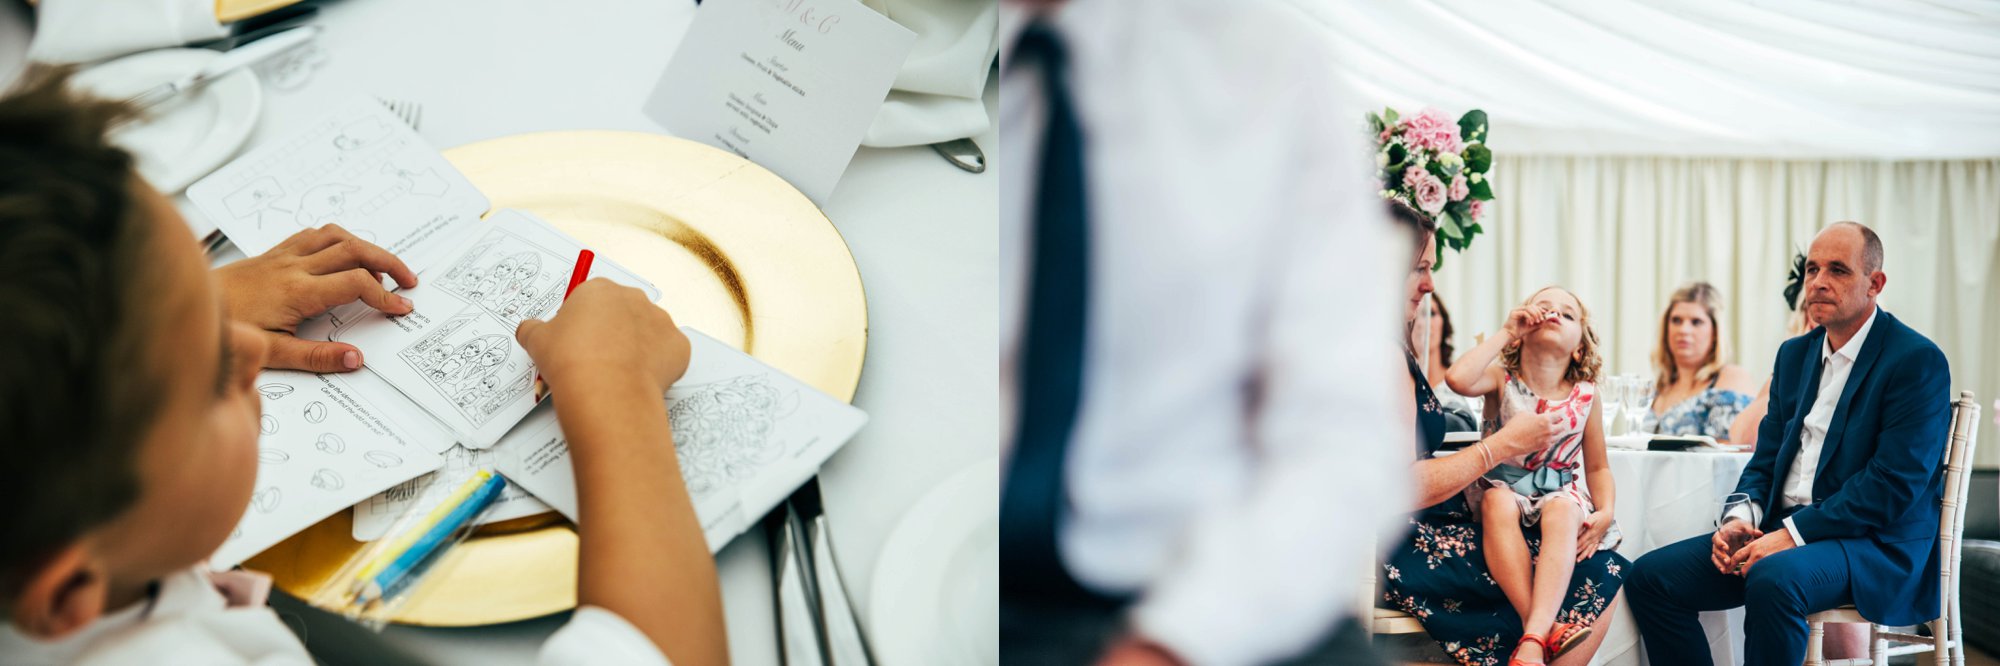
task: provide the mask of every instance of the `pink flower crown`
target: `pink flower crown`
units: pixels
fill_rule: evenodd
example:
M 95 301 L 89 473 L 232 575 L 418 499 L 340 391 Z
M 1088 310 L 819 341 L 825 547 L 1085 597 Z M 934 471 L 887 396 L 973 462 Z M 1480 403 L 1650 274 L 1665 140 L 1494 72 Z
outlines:
M 1393 109 L 1385 108 L 1382 114 L 1369 113 L 1368 121 L 1376 141 L 1375 160 L 1382 186 L 1379 196 L 1400 202 L 1437 223 L 1438 250 L 1435 263 L 1441 267 L 1444 247 L 1460 252 L 1468 248 L 1473 237 L 1484 231 L 1477 222 L 1483 215 L 1484 203 L 1494 198 L 1486 174 L 1491 167 L 1492 153 L 1484 144 L 1488 129 L 1486 113 L 1477 109 L 1466 112 L 1454 125 L 1438 109 L 1428 108 L 1414 116 L 1403 118 Z

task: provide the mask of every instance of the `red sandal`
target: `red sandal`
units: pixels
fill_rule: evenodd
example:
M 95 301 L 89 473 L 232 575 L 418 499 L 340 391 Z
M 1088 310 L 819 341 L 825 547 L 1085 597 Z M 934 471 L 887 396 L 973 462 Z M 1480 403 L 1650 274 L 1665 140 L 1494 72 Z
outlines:
M 1530 634 L 1524 634 L 1509 659 L 1508 666 L 1545 666 L 1553 657 L 1548 645 L 1541 636 Z M 1522 647 L 1531 642 L 1541 647 L 1543 654 L 1543 662 L 1530 662 L 1522 661 L 1517 657 Z
M 1554 623 L 1550 628 L 1548 641 L 1543 644 L 1546 651 L 1550 652 L 1547 659 L 1552 662 L 1557 658 L 1570 652 L 1577 647 L 1589 637 L 1592 631 L 1590 627 L 1583 625 L 1563 623 Z

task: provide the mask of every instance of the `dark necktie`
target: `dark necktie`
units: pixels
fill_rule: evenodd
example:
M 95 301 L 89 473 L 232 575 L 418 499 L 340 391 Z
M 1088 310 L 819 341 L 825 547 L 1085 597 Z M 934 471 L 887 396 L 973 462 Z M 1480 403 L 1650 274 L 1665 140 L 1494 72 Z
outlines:
M 1057 524 L 1066 500 L 1064 477 L 1065 461 L 1079 409 L 1083 376 L 1089 243 L 1082 134 L 1065 82 L 1066 54 L 1059 34 L 1038 22 L 1025 29 L 1016 45 L 1015 65 L 1039 68 L 1047 113 L 1033 210 L 1032 263 L 1020 371 L 1019 420 L 1002 498 L 1000 522 L 1004 578 L 1003 595 L 1011 600 L 1080 601 L 1093 597 L 1074 582 L 1061 563 L 1057 547 Z

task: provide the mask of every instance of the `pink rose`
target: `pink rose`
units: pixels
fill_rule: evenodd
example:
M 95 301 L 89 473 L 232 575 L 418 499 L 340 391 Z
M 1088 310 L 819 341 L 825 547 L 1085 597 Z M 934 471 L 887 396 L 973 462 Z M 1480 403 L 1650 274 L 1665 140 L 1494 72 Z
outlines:
M 1468 214 L 1470 219 L 1476 221 L 1482 216 L 1484 203 L 1484 200 L 1473 200 L 1470 204 Z
M 1442 211 L 1446 201 L 1446 188 L 1443 182 L 1420 167 L 1413 166 L 1406 169 L 1403 179 L 1403 184 L 1410 192 L 1418 209 L 1434 217 Z
M 1460 201 L 1465 199 L 1469 194 L 1469 187 L 1466 179 L 1462 173 L 1453 176 L 1448 193 L 1451 201 Z
M 1405 142 L 1413 147 L 1451 153 L 1460 153 L 1463 147 L 1458 126 L 1446 118 L 1441 112 L 1434 108 L 1427 108 L 1418 114 L 1408 118 L 1400 123 Z

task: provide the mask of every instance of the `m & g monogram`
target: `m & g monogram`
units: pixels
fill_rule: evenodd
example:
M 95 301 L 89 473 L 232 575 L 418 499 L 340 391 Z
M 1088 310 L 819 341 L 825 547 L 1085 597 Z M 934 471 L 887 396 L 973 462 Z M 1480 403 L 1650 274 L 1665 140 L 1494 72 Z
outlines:
M 822 11 L 808 0 L 773 0 L 775 6 L 785 14 L 791 21 L 795 21 L 799 27 L 788 28 L 779 36 L 782 41 L 797 51 L 803 51 L 805 44 L 796 38 L 800 29 L 828 35 L 841 21 L 840 15 Z

